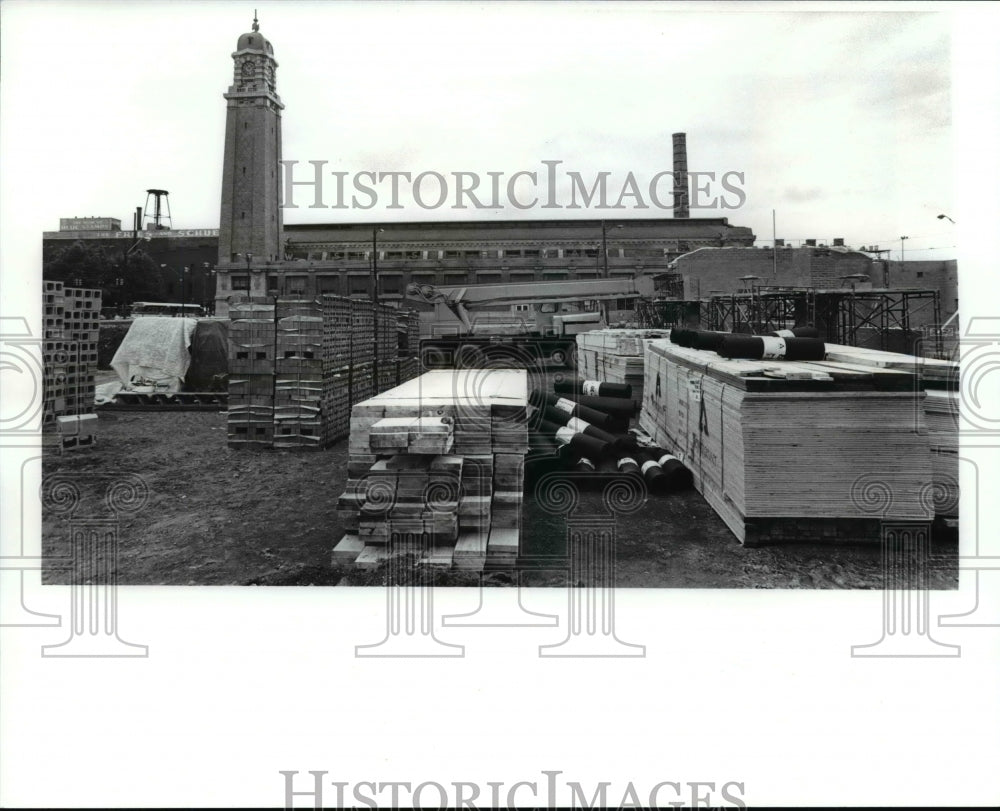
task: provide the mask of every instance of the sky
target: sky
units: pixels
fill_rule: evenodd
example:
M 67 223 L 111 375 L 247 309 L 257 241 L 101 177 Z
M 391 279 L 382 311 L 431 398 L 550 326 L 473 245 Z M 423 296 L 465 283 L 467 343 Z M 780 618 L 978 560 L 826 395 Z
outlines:
M 672 169 L 671 133 L 687 133 L 689 170 L 716 173 L 704 201 L 720 197 L 719 179 L 726 172 L 744 194 L 721 197 L 739 208 L 692 210 L 692 216 L 727 216 L 732 224 L 750 226 L 762 245 L 776 235 L 789 241 L 842 237 L 854 247 L 877 245 L 898 255 L 905 234 L 907 258 L 954 259 L 956 245 L 953 213 L 950 18 L 929 5 L 919 11 L 799 11 L 796 6 L 706 9 L 696 4 L 386 4 L 256 2 L 262 32 L 274 44 L 283 112 L 283 158 L 298 161 L 297 180 L 313 160 L 327 161 L 326 171 L 358 172 L 479 172 L 544 172 L 543 160 L 559 160 L 559 205 L 571 202 L 565 171 L 577 171 L 588 184 L 606 170 L 611 204 L 632 172 L 647 208 L 626 197 L 623 209 L 516 209 L 502 197 L 503 210 L 453 210 L 453 182 L 444 207 L 424 210 L 405 191 L 396 210 L 383 184 L 375 208 L 287 210 L 286 223 L 436 219 L 671 216 L 654 207 L 647 193 L 651 177 Z M 248 3 L 25 3 L 4 3 L 4 74 L 4 143 L 28 185 L 46 191 L 15 218 L 30 233 L 57 229 L 60 216 L 112 216 L 127 226 L 149 187 L 168 189 L 174 228 L 218 228 L 226 92 L 236 38 L 250 27 L 254 6 Z M 436 184 L 427 180 L 425 199 L 435 199 Z M 518 199 L 531 199 L 521 179 Z M 323 203 L 334 204 L 328 181 Z M 659 195 L 670 205 L 668 182 Z

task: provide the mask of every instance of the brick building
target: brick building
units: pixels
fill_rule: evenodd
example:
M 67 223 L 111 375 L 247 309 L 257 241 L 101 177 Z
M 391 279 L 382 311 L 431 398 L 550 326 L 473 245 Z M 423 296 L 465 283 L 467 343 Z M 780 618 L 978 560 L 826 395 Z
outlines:
M 868 255 L 847 248 L 816 246 L 802 247 L 778 246 L 776 254 L 774 248 L 733 247 L 717 249 L 709 248 L 699 249 L 678 258 L 668 268 L 668 276 L 660 279 L 660 285 L 671 284 L 672 297 L 691 300 L 705 298 L 716 292 L 728 293 L 742 291 L 748 284 L 741 277 L 754 276 L 753 284 L 761 286 L 810 287 L 825 289 L 844 287 L 847 277 L 865 275 L 869 280 L 854 279 L 853 284 L 870 287 L 878 282 L 872 275 L 873 261 Z

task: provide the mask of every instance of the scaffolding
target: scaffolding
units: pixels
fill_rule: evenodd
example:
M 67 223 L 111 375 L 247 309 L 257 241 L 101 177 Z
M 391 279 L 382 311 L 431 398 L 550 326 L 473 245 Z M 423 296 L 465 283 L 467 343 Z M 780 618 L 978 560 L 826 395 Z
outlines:
M 636 316 L 639 328 L 646 329 L 665 329 L 673 327 L 696 327 L 700 325 L 702 302 L 695 300 L 667 299 L 639 299 L 636 303 Z
M 706 324 L 707 329 L 740 333 L 761 334 L 808 324 L 815 325 L 828 342 L 893 351 L 942 357 L 944 352 L 940 322 L 940 300 L 938 291 L 929 289 L 869 289 L 841 288 L 833 289 L 752 287 L 736 293 L 714 293 L 705 304 Z

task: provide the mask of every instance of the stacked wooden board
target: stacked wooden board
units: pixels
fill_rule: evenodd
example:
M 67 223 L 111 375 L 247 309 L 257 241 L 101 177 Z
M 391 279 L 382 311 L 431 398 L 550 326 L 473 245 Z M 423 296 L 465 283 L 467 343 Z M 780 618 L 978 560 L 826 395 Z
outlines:
M 287 449 L 323 448 L 349 434 L 350 406 L 416 375 L 416 359 L 396 357 L 396 313 L 392 307 L 378 305 L 380 341 L 376 341 L 373 305 L 370 301 L 323 295 L 322 299 L 277 298 L 273 304 L 237 304 L 230 307 L 228 436 L 231 447 L 269 447 Z M 376 374 L 376 349 L 382 353 L 380 373 Z
M 93 411 L 95 399 L 94 374 L 97 364 L 101 291 L 97 289 L 73 288 L 65 287 L 62 282 L 43 280 L 43 318 L 44 334 L 42 350 L 44 367 L 43 380 L 43 423 L 53 423 L 58 416 L 78 415 Z
M 584 378 L 631 385 L 635 398 L 642 402 L 644 381 L 644 343 L 649 340 L 667 338 L 670 330 L 605 329 L 581 333 L 576 336 L 577 350 L 577 367 L 579 375 Z
M 809 541 L 879 539 L 881 519 L 930 520 L 933 516 L 922 493 L 931 478 L 932 464 L 922 407 L 924 392 L 913 390 L 913 376 L 905 370 L 851 363 L 845 360 L 809 362 L 726 360 L 713 352 L 679 347 L 666 341 L 652 341 L 646 345 L 646 384 L 640 426 L 692 470 L 695 485 L 741 542 L 752 545 L 775 540 Z
M 415 553 L 423 565 L 476 570 L 513 567 L 517 562 L 520 534 L 520 507 L 523 496 L 524 457 L 528 450 L 527 375 L 524 370 L 438 370 L 427 373 L 357 405 L 352 409 L 347 488 L 337 504 L 344 516 L 345 534 L 333 550 L 334 563 L 373 568 L 394 553 Z
M 827 344 L 827 360 L 875 369 L 911 374 L 913 391 L 923 390 L 927 395 L 922 402 L 930 450 L 936 515 L 950 517 L 958 515 L 959 493 L 959 364 L 955 362 L 850 346 Z

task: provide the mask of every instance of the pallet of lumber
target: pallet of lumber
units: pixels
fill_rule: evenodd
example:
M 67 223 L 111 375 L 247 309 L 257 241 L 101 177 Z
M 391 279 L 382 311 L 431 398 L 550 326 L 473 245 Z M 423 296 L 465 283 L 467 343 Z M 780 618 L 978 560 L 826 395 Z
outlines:
M 419 565 L 476 570 L 516 566 L 520 535 L 520 509 L 523 498 L 524 457 L 528 450 L 527 373 L 521 369 L 433 370 L 355 405 L 351 412 L 347 487 L 338 502 L 346 534 L 334 548 L 333 560 L 337 565 L 373 566 L 397 553 L 416 553 Z
M 881 371 L 838 369 L 835 377 L 821 361 L 810 363 L 721 359 L 715 352 L 681 347 L 662 340 L 647 343 L 645 394 L 639 426 L 691 470 L 696 487 L 742 543 L 750 545 L 779 540 L 817 541 L 879 539 L 880 519 L 929 520 L 933 517 L 920 493 L 931 478 L 931 455 L 921 408 L 914 408 L 914 400 L 924 396 L 899 386 L 894 369 L 883 386 Z M 892 495 L 883 505 L 879 500 L 884 491 Z
M 578 373 L 585 379 L 630 386 L 633 396 L 641 402 L 644 382 L 644 345 L 647 340 L 667 338 L 670 330 L 628 329 L 605 329 L 581 333 L 576 336 Z

